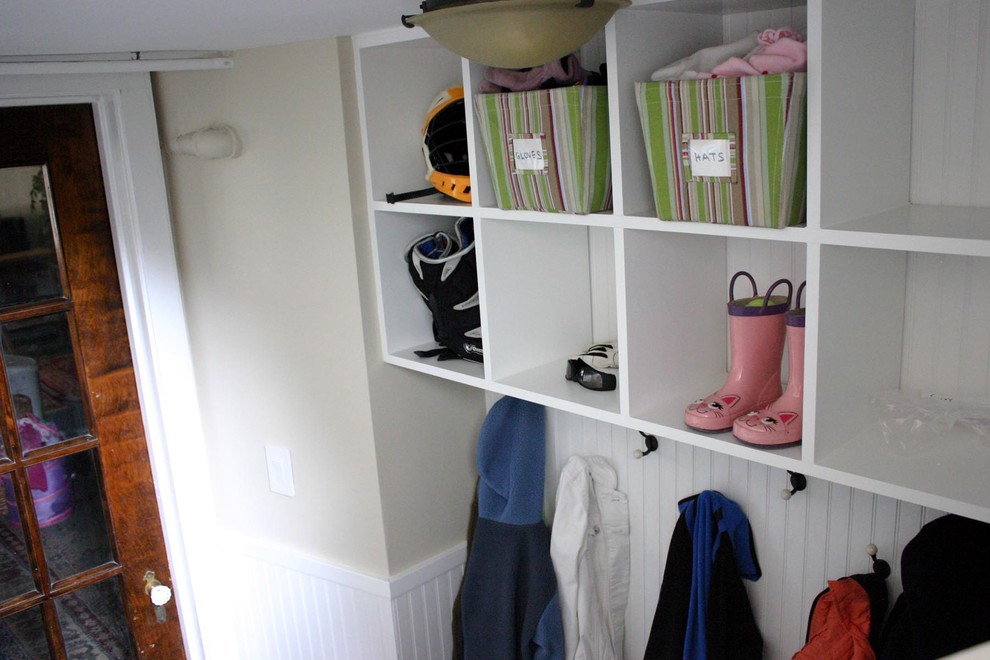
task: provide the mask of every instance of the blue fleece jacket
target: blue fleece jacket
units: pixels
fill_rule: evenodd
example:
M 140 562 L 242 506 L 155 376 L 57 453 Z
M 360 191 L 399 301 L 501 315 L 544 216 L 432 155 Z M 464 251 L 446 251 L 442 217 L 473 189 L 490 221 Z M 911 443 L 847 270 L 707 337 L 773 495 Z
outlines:
M 478 516 L 461 591 L 462 629 L 464 640 L 464 657 L 468 660 L 556 659 L 564 657 L 564 637 L 556 589 L 556 580 L 549 552 L 549 531 L 542 518 L 545 465 L 545 411 L 542 406 L 505 396 L 490 409 L 482 428 L 478 448 Z
M 752 533 L 746 516 L 735 502 L 715 491 L 708 490 L 679 504 L 680 511 L 692 536 L 693 554 L 693 575 L 683 658 L 707 658 L 706 623 L 713 565 L 724 534 L 731 543 L 739 576 L 751 580 L 758 580 L 761 574 L 752 544 Z

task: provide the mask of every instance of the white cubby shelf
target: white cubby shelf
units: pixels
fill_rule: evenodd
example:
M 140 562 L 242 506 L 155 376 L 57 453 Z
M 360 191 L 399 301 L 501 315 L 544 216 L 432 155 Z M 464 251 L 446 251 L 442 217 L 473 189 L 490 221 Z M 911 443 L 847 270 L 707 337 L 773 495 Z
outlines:
M 912 455 L 898 451 L 881 433 L 874 396 L 898 388 L 947 396 L 990 397 L 990 15 L 990 0 L 773 1 L 644 0 L 624 9 L 578 54 L 586 70 L 607 65 L 613 209 L 584 216 L 498 209 L 471 104 L 485 68 L 444 50 L 420 30 L 391 30 L 354 37 L 368 207 L 377 280 L 382 350 L 385 362 L 703 448 L 990 522 L 990 438 L 955 428 Z M 736 39 L 756 29 L 790 26 L 806 34 L 808 46 L 807 222 L 803 226 L 776 229 L 661 221 L 656 216 L 633 85 L 664 64 L 704 47 Z M 807 283 L 803 443 L 773 451 L 745 445 L 728 433 L 695 433 L 681 421 L 685 405 L 722 385 L 729 361 L 725 307 L 730 277 L 741 269 L 753 274 L 762 293 L 778 277 Z M 428 313 L 409 280 L 402 253 L 414 236 L 452 224 L 458 216 L 474 217 L 485 364 L 416 358 L 413 350 L 434 345 Z M 451 85 L 464 86 L 473 200 L 469 205 L 436 195 L 396 204 L 386 204 L 385 194 L 423 188 L 425 166 L 419 144 L 423 112 L 437 92 Z M 563 379 L 565 360 L 593 342 L 618 339 L 622 360 L 615 392 L 591 392 Z

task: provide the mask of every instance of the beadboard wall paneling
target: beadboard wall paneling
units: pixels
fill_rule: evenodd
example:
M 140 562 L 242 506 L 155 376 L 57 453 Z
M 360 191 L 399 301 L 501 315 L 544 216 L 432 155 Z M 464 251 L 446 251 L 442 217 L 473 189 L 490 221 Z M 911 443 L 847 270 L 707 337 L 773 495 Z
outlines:
M 948 396 L 990 396 L 990 291 L 985 283 L 990 282 L 990 259 L 983 258 L 911 253 L 909 259 L 907 294 L 912 303 L 905 310 L 902 387 Z
M 803 645 L 808 613 L 813 597 L 826 586 L 827 580 L 872 570 L 866 547 L 871 542 L 879 547 L 879 557 L 891 563 L 891 603 L 900 591 L 899 565 L 901 550 L 925 523 L 943 513 L 812 478 L 806 490 L 785 501 L 779 494 L 789 485 L 787 472 L 661 438 L 658 451 L 637 460 L 632 452 L 644 446 L 639 432 L 570 414 L 548 409 L 547 508 L 551 513 L 559 472 L 571 454 L 606 456 L 619 475 L 619 488 L 629 496 L 631 531 L 631 585 L 626 624 L 626 658 L 642 658 L 656 606 L 669 542 L 678 515 L 677 501 L 706 489 L 716 489 L 740 504 L 750 522 L 763 575 L 759 581 L 746 584 L 764 641 L 767 660 L 788 658 Z
M 913 104 L 914 120 L 912 140 L 912 202 L 918 204 L 937 204 L 971 206 L 990 206 L 990 188 L 985 183 L 990 177 L 990 126 L 984 110 L 990 106 L 990 0 L 918 0 L 916 11 L 915 79 Z
M 238 647 L 228 656 L 248 660 L 388 660 L 397 658 L 387 581 L 365 576 L 281 549 L 266 547 L 239 536 L 230 542 L 227 554 L 230 574 L 237 577 L 231 580 L 228 597 L 235 625 Z
M 240 535 L 231 535 L 227 543 L 228 568 L 232 577 L 228 600 L 236 631 L 237 648 L 230 650 L 229 657 L 245 660 L 436 660 L 451 658 L 452 640 L 450 621 L 452 605 L 460 584 L 466 553 L 465 545 L 457 546 L 389 580 L 363 575 L 333 564 L 254 541 Z
M 438 556 L 391 582 L 392 613 L 394 622 L 398 658 L 402 660 L 427 660 L 451 658 L 452 648 L 451 609 L 460 587 L 466 559 L 466 546 L 460 546 Z

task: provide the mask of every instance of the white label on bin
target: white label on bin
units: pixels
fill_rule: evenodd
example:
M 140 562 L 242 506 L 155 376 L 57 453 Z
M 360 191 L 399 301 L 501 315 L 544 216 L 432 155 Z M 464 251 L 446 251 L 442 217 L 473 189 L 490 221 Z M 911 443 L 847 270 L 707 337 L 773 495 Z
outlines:
M 545 170 L 547 166 L 546 159 L 546 153 L 543 147 L 543 140 L 538 137 L 533 138 L 514 138 L 512 141 L 512 147 L 515 170 Z
M 692 177 L 731 177 L 730 140 L 726 139 L 691 139 L 688 146 L 691 171 Z

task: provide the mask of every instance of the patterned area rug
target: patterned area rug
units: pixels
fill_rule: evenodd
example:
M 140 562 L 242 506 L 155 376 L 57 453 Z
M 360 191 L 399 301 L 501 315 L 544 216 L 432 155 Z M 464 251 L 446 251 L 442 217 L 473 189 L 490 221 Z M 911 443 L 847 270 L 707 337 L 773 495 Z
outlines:
M 74 660 L 115 660 L 133 657 L 119 604 L 115 581 L 108 580 L 57 599 L 58 609 L 68 657 Z M 32 660 L 49 657 L 40 615 L 37 611 L 0 620 L 0 658 L 15 660 Z M 6 520 L 0 520 L 0 585 L 31 585 L 27 552 L 19 531 L 12 530 Z M 65 538 L 64 547 L 75 554 L 78 550 L 72 524 L 65 526 L 65 533 L 58 538 Z M 46 548 L 49 554 L 58 554 L 58 549 L 53 553 L 51 548 Z M 3 597 L 12 597 L 12 593 L 5 593 Z

